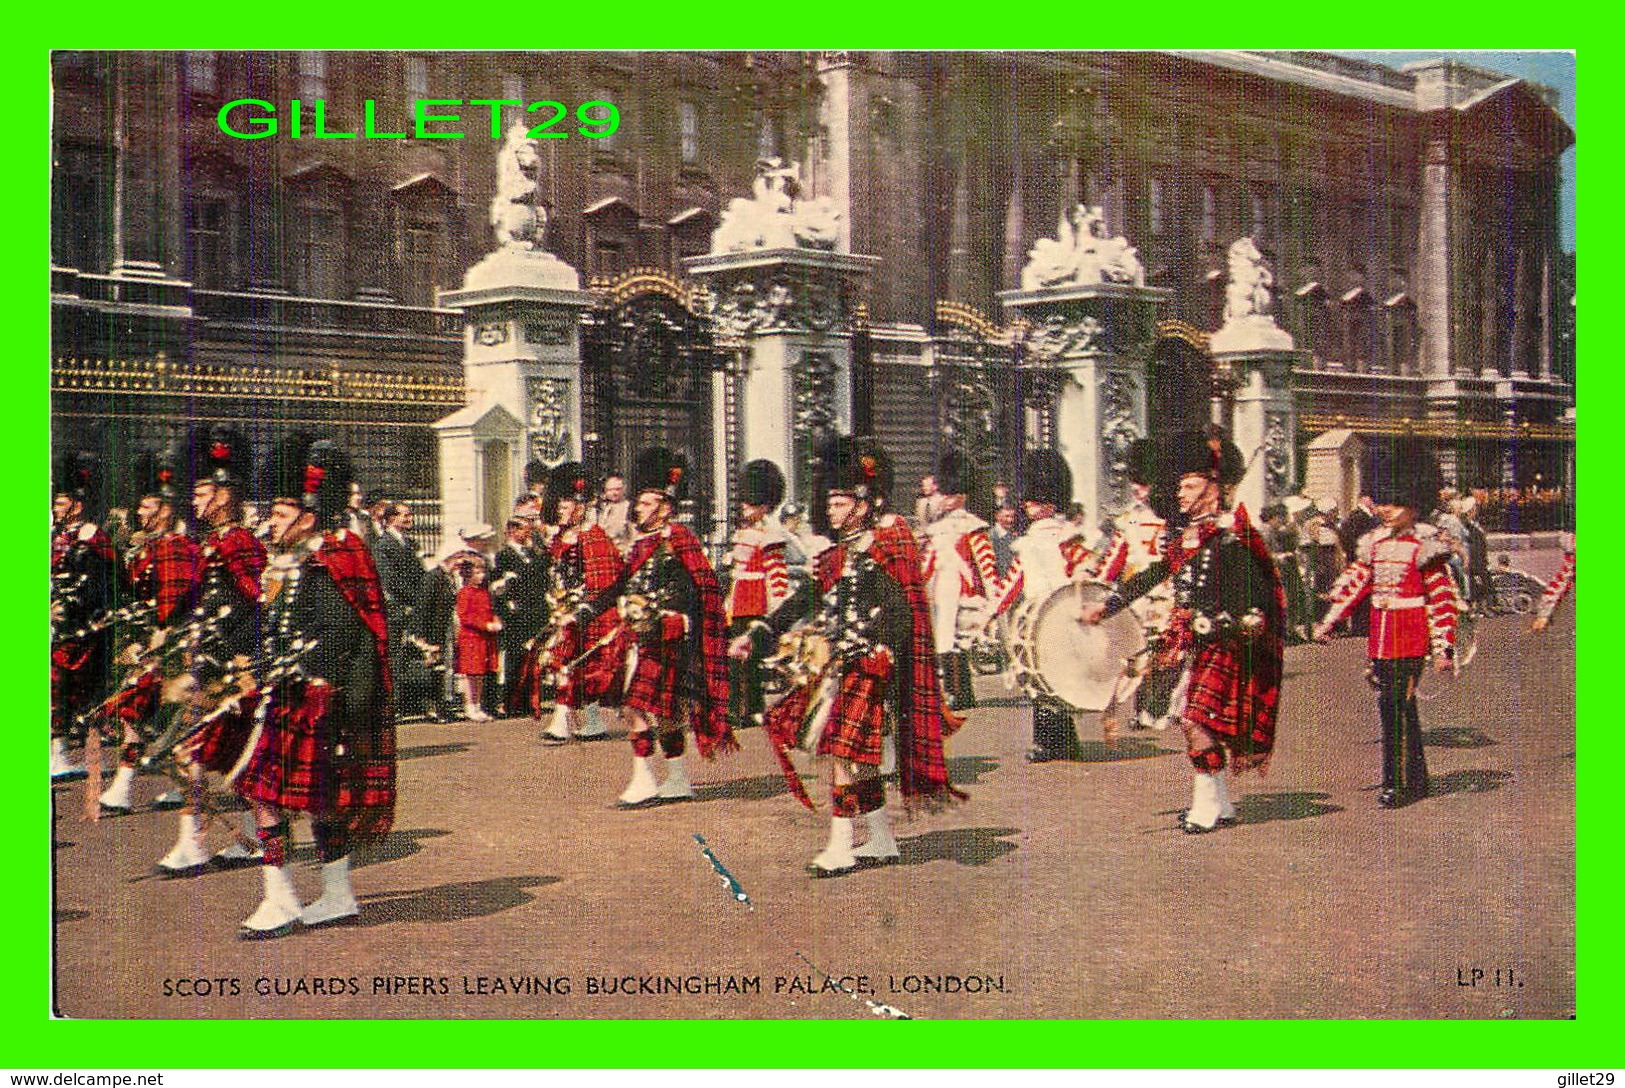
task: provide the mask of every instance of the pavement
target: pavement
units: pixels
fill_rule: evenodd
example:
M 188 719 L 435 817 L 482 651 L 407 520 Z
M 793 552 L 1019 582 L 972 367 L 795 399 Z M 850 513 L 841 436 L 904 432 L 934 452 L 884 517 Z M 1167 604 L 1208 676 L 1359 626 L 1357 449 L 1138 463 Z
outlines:
M 991 676 L 977 682 L 982 704 L 948 745 L 951 776 L 971 796 L 967 804 L 897 822 L 902 864 L 813 881 L 803 868 L 824 842 L 828 821 L 790 798 L 759 729 L 742 733 L 743 752 L 709 765 L 690 756 L 698 800 L 639 812 L 613 809 L 630 767 L 622 739 L 544 747 L 540 721 L 403 725 L 396 830 L 355 857 L 358 922 L 255 943 L 238 941 L 235 927 L 258 903 L 261 877 L 253 868 L 165 881 L 151 867 L 175 839 L 176 815 L 142 809 L 167 783 L 139 778 L 135 814 L 88 824 L 78 818 L 82 785 L 53 787 L 55 1007 L 70 1018 L 863 1018 L 897 1011 L 915 1018 L 1565 1018 L 1575 1013 L 1575 771 L 1573 606 L 1567 602 L 1543 635 L 1515 616 L 1481 621 L 1479 656 L 1464 677 L 1427 676 L 1421 706 L 1433 793 L 1401 811 L 1377 808 L 1378 725 L 1361 639 L 1289 648 L 1278 747 L 1268 776 L 1239 779 L 1240 825 L 1204 836 L 1180 834 L 1175 813 L 1189 802 L 1190 768 L 1172 734 L 1136 731 L 1106 745 L 1094 715 L 1080 718 L 1081 762 L 1027 765 L 1031 710 Z M 307 901 L 320 886 L 307 823 L 296 821 L 295 881 Z M 697 833 L 749 901 L 737 900 L 694 839 Z M 827 800 L 827 783 L 808 782 L 813 797 Z

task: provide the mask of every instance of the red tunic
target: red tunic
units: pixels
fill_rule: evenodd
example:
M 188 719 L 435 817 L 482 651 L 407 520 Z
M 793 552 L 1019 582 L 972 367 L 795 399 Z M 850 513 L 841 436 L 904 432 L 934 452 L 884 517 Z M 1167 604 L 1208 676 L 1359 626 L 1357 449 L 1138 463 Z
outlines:
M 497 671 L 498 651 L 497 634 L 487 629 L 495 617 L 490 591 L 485 586 L 471 584 L 459 590 L 456 601 L 458 624 L 456 643 L 456 670 L 457 675 L 484 676 Z
M 1449 547 L 1430 525 L 1418 524 L 1397 534 L 1384 527 L 1367 532 L 1357 543 L 1355 560 L 1343 573 L 1331 590 L 1331 607 L 1318 626 L 1324 630 L 1334 626 L 1368 595 L 1373 603 L 1367 654 L 1374 660 L 1423 658 L 1433 654 L 1448 656 L 1453 650 L 1459 599 L 1447 567 Z

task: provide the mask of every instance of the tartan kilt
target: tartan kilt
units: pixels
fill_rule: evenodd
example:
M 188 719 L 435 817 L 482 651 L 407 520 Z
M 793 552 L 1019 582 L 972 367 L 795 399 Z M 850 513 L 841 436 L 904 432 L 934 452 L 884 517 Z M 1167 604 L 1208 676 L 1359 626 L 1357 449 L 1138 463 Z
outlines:
M 279 684 L 270 694 L 270 709 L 262 731 L 235 788 L 244 799 L 324 817 L 346 816 L 353 834 L 364 837 L 384 834 L 392 825 L 395 796 L 395 750 L 393 726 L 377 707 L 378 720 L 371 724 L 359 722 L 343 739 L 346 751 L 340 756 L 336 689 L 324 681 L 298 679 Z
M 894 662 L 888 654 L 869 655 L 842 673 L 834 699 L 834 705 L 817 747 L 817 754 L 877 766 L 881 763 L 883 738 L 886 730 L 885 704 L 894 670 Z M 764 728 L 774 743 L 786 749 L 800 746 L 812 694 L 811 686 L 798 686 L 765 713 Z
M 1265 762 L 1273 747 L 1279 691 L 1278 659 L 1269 653 L 1263 639 L 1245 642 L 1227 639 L 1198 645 L 1190 661 L 1190 679 L 1182 718 L 1218 736 L 1238 759 L 1238 770 Z
M 624 696 L 623 665 L 630 643 L 630 634 L 622 630 L 615 638 L 572 667 L 558 689 L 557 698 L 561 704 L 574 708 L 594 703 L 606 707 L 620 706 Z M 580 655 L 587 647 L 617 628 L 619 619 L 611 612 L 588 625 L 586 639 L 581 636 L 579 624 L 570 623 L 552 649 L 546 669 L 553 674 Z
M 74 729 L 74 718 L 95 706 L 99 702 L 107 682 L 108 646 L 106 638 L 89 641 L 69 641 L 52 647 L 50 653 L 51 730 L 53 735 L 64 736 Z
M 240 699 L 237 709 L 214 718 L 175 748 L 176 761 L 182 765 L 191 764 L 219 774 L 228 774 L 243 754 L 252 732 L 255 710 L 261 696 L 256 693 Z
M 683 644 L 653 640 L 652 645 L 638 644 L 636 665 L 627 682 L 624 705 L 630 709 L 643 712 L 659 719 L 672 720 L 678 716 L 682 672 Z M 631 649 L 631 639 L 626 639 L 627 651 Z

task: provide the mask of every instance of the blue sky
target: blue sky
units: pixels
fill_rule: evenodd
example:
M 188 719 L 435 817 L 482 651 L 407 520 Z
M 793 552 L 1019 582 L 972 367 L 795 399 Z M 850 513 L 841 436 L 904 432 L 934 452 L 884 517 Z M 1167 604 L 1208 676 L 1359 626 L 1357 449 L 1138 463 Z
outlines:
M 1573 52 L 1543 51 L 1360 51 L 1338 50 L 1339 54 L 1385 64 L 1396 68 L 1411 61 L 1447 57 L 1541 83 L 1556 89 L 1560 96 L 1560 112 L 1578 138 L 1575 107 L 1576 58 Z M 1575 184 L 1576 148 L 1571 148 L 1561 159 L 1563 186 L 1560 205 L 1562 243 L 1566 250 L 1575 248 Z

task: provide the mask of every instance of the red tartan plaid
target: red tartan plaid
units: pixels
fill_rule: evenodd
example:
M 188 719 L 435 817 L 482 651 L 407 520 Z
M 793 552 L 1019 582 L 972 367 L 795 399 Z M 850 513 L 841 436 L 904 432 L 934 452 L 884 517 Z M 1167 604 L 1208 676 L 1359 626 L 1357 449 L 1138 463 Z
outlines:
M 604 625 L 602 616 L 588 627 L 593 633 L 607 627 L 603 633 L 614 633 L 615 637 L 580 661 L 575 660 L 603 635 L 596 633 L 590 641 L 583 640 L 578 624 L 569 621 L 550 652 L 545 667 L 555 673 L 567 664 L 574 662 L 558 690 L 558 701 L 569 707 L 579 707 L 593 702 L 610 708 L 623 704 L 625 687 L 622 668 L 630 642 L 630 633 L 617 626 L 616 613 L 606 612 L 609 623 Z
M 904 589 L 913 621 L 913 637 L 908 648 L 892 648 L 899 651 L 898 670 L 912 682 L 898 687 L 899 712 L 897 721 L 900 788 L 906 803 L 922 799 L 932 802 L 963 799 L 966 795 L 949 784 L 942 744 L 951 731 L 944 725 L 942 696 L 936 666 L 930 608 L 925 596 L 923 570 L 914 536 L 901 519 L 893 517 L 876 528 L 870 554 Z M 825 554 L 841 551 L 834 547 Z
M 663 539 L 692 580 L 701 608 L 701 624 L 696 651 L 688 655 L 684 690 L 704 694 L 691 701 L 689 723 L 702 756 L 709 760 L 719 753 L 737 751 L 739 746 L 727 719 L 728 681 L 724 612 L 720 587 L 703 547 L 689 528 L 673 523 L 660 532 L 639 538 L 627 558 L 627 567 L 634 571 L 651 557 Z M 642 681 L 635 674 L 628 686 L 626 705 L 658 714 L 649 707 L 673 704 L 676 688 L 677 671 L 674 663 L 669 668 L 671 689 L 665 697 L 651 693 L 647 686 L 656 679 L 646 672 Z M 645 666 L 640 659 L 638 670 L 643 673 Z
M 1191 676 L 1183 718 L 1221 738 L 1232 755 L 1232 770 L 1266 769 L 1273 749 L 1283 665 L 1284 590 L 1266 544 L 1250 524 L 1244 508 L 1237 508 L 1230 530 L 1248 550 L 1259 570 L 1272 580 L 1272 592 L 1263 631 L 1248 640 L 1237 637 L 1195 646 L 1189 666 Z M 1211 522 L 1203 527 L 1197 546 L 1187 551 L 1179 537 L 1171 543 L 1168 554 L 1169 569 L 1175 571 L 1200 550 L 1219 527 Z M 1169 638 L 1182 638 L 1187 617 L 1177 616 L 1170 626 Z
M 835 704 L 818 746 L 819 754 L 871 765 L 880 764 L 884 730 L 885 702 L 889 691 L 894 665 L 889 653 L 876 653 L 865 657 L 841 676 Z
M 244 601 L 257 602 L 260 592 L 260 579 L 267 562 L 266 547 L 248 530 L 238 524 L 211 532 L 202 548 L 204 571 L 216 566 L 224 568 Z
M 157 669 L 142 672 L 135 684 L 119 691 L 108 703 L 104 720 L 110 725 L 114 722 L 135 726 L 152 717 L 158 707 L 162 691 L 163 679 Z
M 348 818 L 350 833 L 360 838 L 386 834 L 393 822 L 396 758 L 394 730 L 380 707 L 373 719 L 377 728 L 360 730 L 347 738 L 347 752 L 340 758 L 333 737 L 334 688 L 324 682 L 296 680 L 279 685 L 270 695 L 272 701 L 264 728 L 235 787 L 244 798 L 285 809 Z
M 228 774 L 244 752 L 253 728 L 253 715 L 260 697 L 256 692 L 239 701 L 237 708 L 214 717 L 174 749 L 177 762 L 184 766 L 189 762 L 207 770 L 222 774 Z
M 75 717 L 93 707 L 97 702 L 105 680 L 100 666 L 106 659 L 105 646 L 89 641 L 73 641 L 52 646 L 50 654 L 51 727 L 53 735 L 62 735 L 71 728 Z
M 667 720 L 675 718 L 678 708 L 679 659 L 681 652 L 681 643 L 666 643 L 651 639 L 639 642 L 636 662 L 625 692 L 625 706 Z
M 201 583 L 202 565 L 201 548 L 189 537 L 180 533 L 170 533 L 148 542 L 132 566 L 131 581 L 147 597 L 154 601 L 156 621 L 161 626 L 167 626 L 194 604 Z M 140 577 L 136 577 L 136 565 L 141 566 Z

